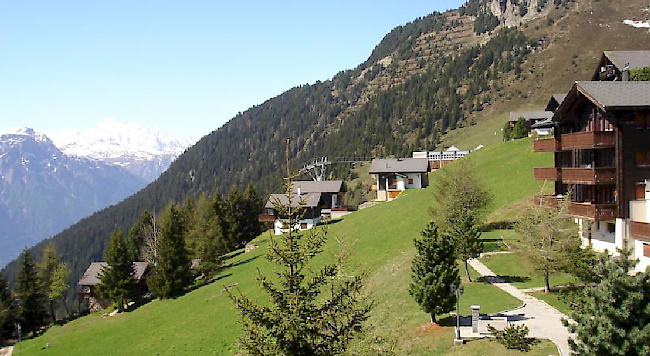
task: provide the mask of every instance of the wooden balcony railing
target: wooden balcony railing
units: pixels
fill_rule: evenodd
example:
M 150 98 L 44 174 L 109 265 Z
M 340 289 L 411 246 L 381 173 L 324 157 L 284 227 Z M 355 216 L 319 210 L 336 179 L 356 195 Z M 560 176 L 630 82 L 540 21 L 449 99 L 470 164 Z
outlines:
M 616 184 L 616 168 L 561 168 L 560 179 L 563 183 L 586 184 Z
M 617 204 L 599 204 L 583 203 L 571 202 L 568 207 L 568 215 L 576 217 L 585 218 L 597 221 L 610 221 L 615 219 L 617 214 Z M 557 197 L 553 196 L 537 196 L 542 205 L 554 208 L 559 208 L 559 203 Z
M 568 214 L 573 216 L 591 219 L 598 221 L 608 221 L 616 219 L 617 208 L 617 204 L 602 204 L 580 203 L 575 203 L 571 202 L 569 206 Z
M 633 237 L 648 240 L 650 240 L 650 224 L 648 223 L 643 222 L 631 221 L 630 226 L 630 233 Z
M 533 144 L 534 152 L 539 152 L 537 153 L 546 152 L 556 152 L 560 151 L 560 146 L 559 141 L 554 138 L 550 138 L 548 139 L 542 139 L 534 140 Z
M 561 150 L 585 149 L 606 148 L 610 148 L 615 146 L 615 133 L 612 131 L 596 131 L 592 132 L 580 132 L 561 135 Z
M 258 217 L 259 222 L 273 222 L 277 219 L 276 218 L 274 215 L 264 214 L 260 214 Z
M 558 168 L 554 167 L 546 167 L 544 168 L 534 168 L 534 178 L 538 180 L 560 181 L 561 179 L 560 171 Z

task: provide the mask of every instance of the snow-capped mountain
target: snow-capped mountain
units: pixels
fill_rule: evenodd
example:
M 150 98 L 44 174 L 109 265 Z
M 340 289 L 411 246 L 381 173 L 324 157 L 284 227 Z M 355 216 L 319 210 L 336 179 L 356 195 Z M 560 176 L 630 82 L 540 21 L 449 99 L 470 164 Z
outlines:
M 54 136 L 54 141 L 61 150 L 70 156 L 84 157 L 120 166 L 149 182 L 154 180 L 167 169 L 173 160 L 181 154 L 184 150 L 196 141 L 191 139 L 173 139 L 166 134 L 154 128 L 140 126 L 136 124 L 113 120 L 105 120 L 100 122 L 94 127 L 88 130 L 58 135 Z
M 94 212 L 116 203 L 131 195 L 146 185 L 146 181 L 117 166 L 85 158 L 71 157 L 59 150 L 47 136 L 28 128 L 0 135 L 0 268 L 16 257 L 24 247 L 34 244 L 59 232 Z

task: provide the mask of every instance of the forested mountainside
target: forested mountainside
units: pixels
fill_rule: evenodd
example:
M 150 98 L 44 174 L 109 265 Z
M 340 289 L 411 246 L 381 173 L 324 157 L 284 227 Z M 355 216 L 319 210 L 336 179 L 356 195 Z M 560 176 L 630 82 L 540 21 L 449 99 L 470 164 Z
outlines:
M 504 3 L 506 11 L 496 15 L 492 10 L 495 1 L 472 1 L 459 10 L 431 14 L 394 29 L 378 44 L 368 60 L 354 69 L 340 72 L 330 80 L 297 87 L 243 112 L 201 140 L 177 159 L 161 177 L 138 193 L 117 205 L 97 213 L 51 239 L 73 271 L 70 281 L 75 282 L 91 260 L 99 260 L 105 243 L 114 228 L 128 229 L 145 209 L 158 211 L 170 200 L 178 201 L 202 191 L 227 191 L 232 184 L 241 187 L 252 182 L 262 194 L 279 189 L 284 169 L 284 143 L 287 137 L 292 139 L 291 156 L 293 169 L 318 157 L 327 156 L 332 160 L 342 157 L 408 156 L 413 150 L 434 149 L 455 131 L 481 125 L 482 121 L 508 110 L 516 101 L 520 106 L 533 95 L 537 103 L 552 92 L 568 90 L 567 84 L 576 79 L 572 66 L 565 63 L 552 77 L 546 64 L 563 57 L 546 57 L 559 46 L 569 44 L 573 51 L 636 48 L 647 42 L 629 38 L 623 44 L 618 33 L 599 25 L 599 21 L 581 22 L 599 41 L 574 41 L 572 21 L 583 21 L 593 9 L 604 7 L 608 14 L 626 17 L 648 5 L 638 0 L 626 3 L 625 7 L 596 0 L 549 2 L 542 8 L 535 8 L 536 16 L 526 13 L 530 21 L 516 28 L 503 29 L 499 23 L 517 16 L 511 0 Z M 340 178 L 346 178 L 347 167 L 339 164 L 333 172 Z M 17 267 L 12 263 L 5 271 L 11 278 Z M 535 88 L 544 85 L 550 92 L 537 93 Z M 38 256 L 43 247 L 43 243 L 31 250 Z M 561 72 L 563 80 L 554 80 Z M 630 32 L 646 37 L 644 32 Z

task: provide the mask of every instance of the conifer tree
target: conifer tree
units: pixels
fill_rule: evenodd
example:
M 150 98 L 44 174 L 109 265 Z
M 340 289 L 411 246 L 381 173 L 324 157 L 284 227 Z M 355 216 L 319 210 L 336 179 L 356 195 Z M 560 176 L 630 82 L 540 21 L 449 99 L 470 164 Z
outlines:
M 38 276 L 37 268 L 30 254 L 25 249 L 20 257 L 20 268 L 17 279 L 17 284 L 16 293 L 20 302 L 19 307 L 19 321 L 21 322 L 22 328 L 26 334 L 30 332 L 36 333 L 45 323 L 47 317 L 46 306 L 46 297 L 43 292 L 42 284 Z
M 184 212 L 175 203 L 171 203 L 166 210 L 161 220 L 160 227 L 160 234 L 157 252 L 151 276 L 148 278 L 149 288 L 154 295 L 159 298 L 170 298 L 180 295 L 191 282 L 190 261 L 185 244 L 186 224 L 185 226 Z
M 42 255 L 41 260 L 38 266 L 38 273 L 44 290 L 44 294 L 47 296 L 50 316 L 53 322 L 56 322 L 55 307 L 56 301 L 60 299 L 65 291 L 68 287 L 67 278 L 69 273 L 65 264 L 59 261 L 58 254 L 53 243 L 48 243 L 44 249 Z
M 576 333 L 576 339 L 570 339 L 569 343 L 574 355 L 599 355 L 630 356 L 650 354 L 650 275 L 648 271 L 630 275 L 637 261 L 631 259 L 631 251 L 625 246 L 623 250 L 619 250 L 619 256 L 613 257 L 603 253 L 593 268 L 593 273 L 599 281 L 596 285 L 585 288 L 583 301 L 571 316 L 575 323 L 564 322 L 572 333 Z
M 99 287 L 99 292 L 102 297 L 115 303 L 119 311 L 122 312 L 126 303 L 134 290 L 135 284 L 134 276 L 135 272 L 133 264 L 134 260 L 131 246 L 125 237 L 121 230 L 116 230 L 111 236 L 103 255 L 104 261 L 108 264 L 102 270 L 99 276 L 101 283 Z
M 0 272 L 0 342 L 4 339 L 10 336 L 14 329 L 14 324 L 16 320 L 16 308 L 15 303 L 8 285 L 2 274 Z
M 442 235 L 452 240 L 455 248 L 456 257 L 464 262 L 467 279 L 471 282 L 467 260 L 478 257 L 483 250 L 483 244 L 480 238 L 486 210 L 491 201 L 491 195 L 481 184 L 469 162 L 463 159 L 454 167 L 443 171 L 438 177 L 436 185 L 435 196 L 437 206 L 432 213 Z
M 199 196 L 195 204 L 194 209 L 193 223 L 187 234 L 187 242 L 188 248 L 192 253 L 193 257 L 201 259 L 199 269 L 202 274 L 209 276 L 217 272 L 221 265 L 221 256 L 227 252 L 224 245 L 222 231 L 215 210 L 215 202 L 202 193 Z
M 296 197 L 291 195 L 291 179 L 286 179 L 287 203 L 275 206 L 280 214 L 286 218 L 290 230 L 277 239 L 273 237 L 266 257 L 278 267 L 277 278 L 270 279 L 260 273 L 258 280 L 263 290 L 269 297 L 268 303 L 257 305 L 245 296 L 229 294 L 241 314 L 246 334 L 240 340 L 243 347 L 252 355 L 337 355 L 346 350 L 350 341 L 362 328 L 363 323 L 367 320 L 371 306 L 361 296 L 362 276 L 345 277 L 339 276 L 336 264 L 328 264 L 316 271 L 312 271 L 313 266 L 307 267 L 310 261 L 321 252 L 326 239 L 325 230 L 313 229 L 303 235 L 294 230 L 295 223 L 299 217 L 302 204 Z
M 421 237 L 414 240 L 417 253 L 412 263 L 412 281 L 410 285 L 409 292 L 424 311 L 430 314 L 431 322 L 436 324 L 436 315 L 445 313 L 453 310 L 456 299 L 451 290 L 453 284 L 458 286 L 460 282 L 452 240 L 439 235 L 437 226 L 432 221 L 421 234 Z

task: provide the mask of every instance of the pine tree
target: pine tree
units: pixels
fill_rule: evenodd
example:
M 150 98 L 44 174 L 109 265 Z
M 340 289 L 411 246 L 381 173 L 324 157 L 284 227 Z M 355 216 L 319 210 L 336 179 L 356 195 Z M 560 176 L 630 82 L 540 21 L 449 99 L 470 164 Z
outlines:
M 431 322 L 436 324 L 436 314 L 442 314 L 453 310 L 456 299 L 451 290 L 452 285 L 459 285 L 460 281 L 452 241 L 440 235 L 435 224 L 431 222 L 421 234 L 421 237 L 414 240 L 417 253 L 412 263 L 412 281 L 409 288 L 409 292 L 424 311 L 430 314 Z
M 444 170 L 437 178 L 435 193 L 435 198 L 437 206 L 433 211 L 433 215 L 442 235 L 452 240 L 456 250 L 456 257 L 464 262 L 467 278 L 471 282 L 467 260 L 478 257 L 483 250 L 483 245 L 480 239 L 480 232 L 485 216 L 486 210 L 491 201 L 491 195 L 481 184 L 469 162 L 461 159 L 455 167 Z
M 134 260 L 131 246 L 121 231 L 117 230 L 111 236 L 108 244 L 103 254 L 104 260 L 108 265 L 102 269 L 99 278 L 101 281 L 99 288 L 99 293 L 102 297 L 115 303 L 119 311 L 122 312 L 135 287 L 134 270 L 133 264 Z
M 53 322 L 56 322 L 55 305 L 56 301 L 62 297 L 63 293 L 68 287 L 66 270 L 68 268 L 61 262 L 59 262 L 57 251 L 53 243 L 48 243 L 42 253 L 41 261 L 38 266 L 38 273 L 44 290 L 44 294 L 47 296 L 50 316 Z
M 175 203 L 171 203 L 166 210 L 163 216 L 160 226 L 160 236 L 158 242 L 158 248 L 151 276 L 148 278 L 149 288 L 154 295 L 159 298 L 169 298 L 177 296 L 183 293 L 184 289 L 191 283 L 190 261 L 185 245 L 185 240 L 186 228 L 184 216 L 184 212 Z
M 16 306 L 8 285 L 2 274 L 0 272 L 0 342 L 4 339 L 10 336 L 14 329 L 14 324 L 16 321 Z
M 599 281 L 595 286 L 587 287 L 584 292 L 584 302 L 571 315 L 575 323 L 564 322 L 572 333 L 576 333 L 576 339 L 570 339 L 569 343 L 573 353 L 577 355 L 597 355 L 630 356 L 650 354 L 650 275 L 648 271 L 631 275 L 632 270 L 637 262 L 631 259 L 632 252 L 625 247 L 619 251 L 619 256 L 613 257 L 603 254 L 593 268 L 593 272 Z
M 205 193 L 199 195 L 194 207 L 193 223 L 187 234 L 187 245 L 193 257 L 201 259 L 199 267 L 200 272 L 206 276 L 210 276 L 217 272 L 221 265 L 221 256 L 227 252 L 224 245 L 222 230 L 216 215 L 215 206 L 215 202 L 207 197 Z
M 361 296 L 362 276 L 344 277 L 338 275 L 339 268 L 334 264 L 328 264 L 316 271 L 312 271 L 313 265 L 307 267 L 311 260 L 321 252 L 326 239 L 326 231 L 314 228 L 305 234 L 298 233 L 293 227 L 300 214 L 301 203 L 295 201 L 291 194 L 291 179 L 287 179 L 286 187 L 288 204 L 276 206 L 282 216 L 287 216 L 289 231 L 281 236 L 279 241 L 273 237 L 266 257 L 280 268 L 276 278 L 271 279 L 259 274 L 258 280 L 263 290 L 269 297 L 268 303 L 257 305 L 244 296 L 229 295 L 241 314 L 246 334 L 241 340 L 242 345 L 249 353 L 259 355 L 337 355 L 345 351 L 350 341 L 361 331 L 363 323 L 367 320 L 371 306 Z
M 26 334 L 31 332 L 36 333 L 45 323 L 47 317 L 46 306 L 47 299 L 43 292 L 42 284 L 38 276 L 37 268 L 30 254 L 25 249 L 20 257 L 20 268 L 17 279 L 17 284 L 16 293 L 19 300 L 19 319 L 23 329 Z

